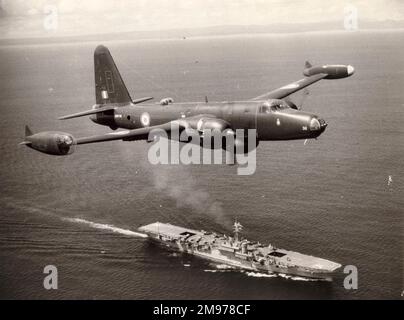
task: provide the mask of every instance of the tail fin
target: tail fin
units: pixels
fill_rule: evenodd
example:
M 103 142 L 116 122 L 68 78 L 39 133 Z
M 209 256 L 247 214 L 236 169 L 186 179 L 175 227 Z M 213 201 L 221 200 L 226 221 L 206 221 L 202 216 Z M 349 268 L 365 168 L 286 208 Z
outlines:
M 133 102 L 119 72 L 109 51 L 104 45 L 98 45 L 94 52 L 95 87 L 96 101 L 97 104 L 117 103 L 126 103 Z
M 29 127 L 27 126 L 29 125 L 25 125 L 25 137 L 33 135 L 33 133 Z
M 305 64 L 305 68 L 311 68 L 312 66 L 312 64 L 308 61 L 306 61 Z

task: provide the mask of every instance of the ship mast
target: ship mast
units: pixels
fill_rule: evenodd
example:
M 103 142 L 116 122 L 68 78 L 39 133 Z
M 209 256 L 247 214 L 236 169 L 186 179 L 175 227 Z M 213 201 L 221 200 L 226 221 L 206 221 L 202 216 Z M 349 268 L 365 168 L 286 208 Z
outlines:
M 240 241 L 239 240 L 239 234 L 242 230 L 243 227 L 237 220 L 236 218 L 233 226 L 234 232 L 234 237 L 236 242 Z

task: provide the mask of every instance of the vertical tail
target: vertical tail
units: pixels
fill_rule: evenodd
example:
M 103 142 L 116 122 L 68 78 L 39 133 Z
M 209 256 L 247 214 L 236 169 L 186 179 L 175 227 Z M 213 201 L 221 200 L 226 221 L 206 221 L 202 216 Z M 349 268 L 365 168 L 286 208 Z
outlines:
M 104 45 L 98 45 L 94 52 L 95 87 L 96 101 L 97 104 L 120 103 L 126 103 L 133 102 L 119 72 L 109 51 Z
M 33 135 L 33 133 L 29 127 L 27 126 L 29 125 L 25 125 L 25 137 Z
M 311 68 L 312 66 L 312 65 L 309 61 L 305 61 L 305 68 Z

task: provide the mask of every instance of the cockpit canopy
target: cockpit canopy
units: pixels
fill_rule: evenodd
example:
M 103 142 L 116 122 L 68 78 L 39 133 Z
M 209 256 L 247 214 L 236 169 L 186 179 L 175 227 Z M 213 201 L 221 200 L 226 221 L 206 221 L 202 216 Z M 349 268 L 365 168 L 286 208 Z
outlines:
M 271 99 L 273 100 L 265 101 L 260 107 L 259 112 L 262 113 L 268 113 L 280 111 L 285 109 L 290 108 L 288 104 L 284 101 L 279 99 Z

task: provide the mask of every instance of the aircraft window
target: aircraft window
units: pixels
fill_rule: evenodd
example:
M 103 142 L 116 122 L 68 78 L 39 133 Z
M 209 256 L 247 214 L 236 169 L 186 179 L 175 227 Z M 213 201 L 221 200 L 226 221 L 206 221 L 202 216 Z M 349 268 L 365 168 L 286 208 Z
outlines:
M 262 105 L 260 109 L 260 113 L 270 113 L 271 110 L 269 105 L 267 104 L 263 104 L 265 105 Z
M 289 108 L 289 107 L 284 101 L 280 100 L 274 100 L 270 102 L 265 102 L 260 108 L 260 113 L 267 113 L 274 112 Z
M 276 101 L 271 104 L 271 110 L 273 111 L 277 111 L 289 108 L 289 106 L 287 104 L 282 101 Z

